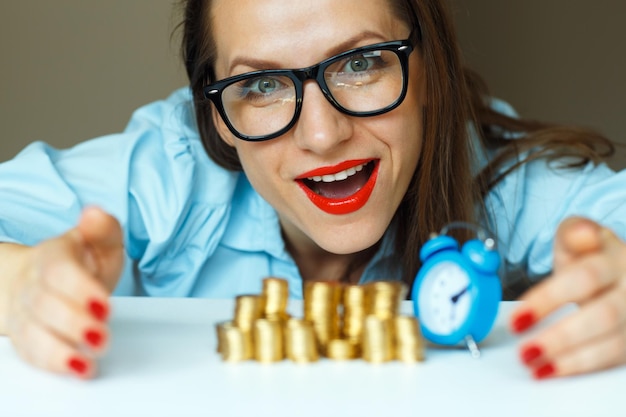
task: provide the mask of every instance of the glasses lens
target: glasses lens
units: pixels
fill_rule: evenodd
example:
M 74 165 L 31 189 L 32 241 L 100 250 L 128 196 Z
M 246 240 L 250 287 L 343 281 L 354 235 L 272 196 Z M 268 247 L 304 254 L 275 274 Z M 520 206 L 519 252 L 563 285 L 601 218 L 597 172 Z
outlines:
M 339 58 L 328 66 L 324 74 L 325 81 L 333 97 L 341 106 L 350 111 L 357 112 L 373 112 L 384 109 L 396 103 L 402 94 L 403 84 L 403 73 L 400 59 L 395 52 L 387 50 L 372 50 L 374 51 L 360 52 Z
M 222 94 L 222 101 L 226 115 L 234 128 L 241 134 L 247 136 L 259 136 L 270 135 L 282 129 L 289 124 L 295 114 L 296 102 L 296 90 L 293 82 L 288 76 L 265 74 L 260 74 L 239 81 L 226 87 Z

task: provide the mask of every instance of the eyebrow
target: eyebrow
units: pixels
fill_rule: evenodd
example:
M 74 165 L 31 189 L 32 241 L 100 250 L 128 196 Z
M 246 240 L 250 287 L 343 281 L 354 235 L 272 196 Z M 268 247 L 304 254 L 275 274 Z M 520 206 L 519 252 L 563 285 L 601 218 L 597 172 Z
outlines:
M 327 57 L 331 57 L 347 50 L 355 48 L 358 43 L 366 39 L 372 39 L 377 38 L 381 41 L 387 40 L 379 33 L 367 30 L 347 39 L 339 44 L 336 45 L 327 52 Z M 253 57 L 237 56 L 233 60 L 229 68 L 227 77 L 231 76 L 233 69 L 240 65 L 246 66 L 258 70 L 277 69 L 281 68 L 280 63 L 274 61 L 254 58 Z

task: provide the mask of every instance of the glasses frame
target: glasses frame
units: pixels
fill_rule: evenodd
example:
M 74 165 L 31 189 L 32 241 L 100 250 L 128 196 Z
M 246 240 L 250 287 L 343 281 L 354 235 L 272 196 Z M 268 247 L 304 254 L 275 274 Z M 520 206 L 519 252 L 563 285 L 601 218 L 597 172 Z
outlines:
M 326 59 L 317 64 L 305 68 L 295 69 L 259 70 L 234 76 L 209 84 L 203 88 L 204 98 L 212 101 L 225 124 L 236 137 L 243 140 L 257 142 L 264 141 L 276 138 L 288 132 L 296 123 L 299 118 L 302 108 L 304 88 L 304 82 L 308 80 L 315 80 L 326 98 L 337 110 L 346 115 L 358 117 L 368 117 L 380 115 L 388 112 L 399 106 L 406 96 L 408 83 L 408 58 L 414 48 L 412 41 L 410 39 L 379 43 L 352 49 Z M 340 105 L 332 95 L 324 77 L 324 72 L 329 66 L 337 61 L 354 54 L 370 52 L 378 50 L 385 50 L 394 52 L 398 57 L 401 65 L 403 81 L 401 93 L 393 103 L 379 110 L 362 112 L 349 110 Z M 260 75 L 279 76 L 285 76 L 291 79 L 295 87 L 296 101 L 293 118 L 286 126 L 278 131 L 268 135 L 252 136 L 242 134 L 232 125 L 226 113 L 222 100 L 222 93 L 229 86 L 243 80 L 260 76 Z

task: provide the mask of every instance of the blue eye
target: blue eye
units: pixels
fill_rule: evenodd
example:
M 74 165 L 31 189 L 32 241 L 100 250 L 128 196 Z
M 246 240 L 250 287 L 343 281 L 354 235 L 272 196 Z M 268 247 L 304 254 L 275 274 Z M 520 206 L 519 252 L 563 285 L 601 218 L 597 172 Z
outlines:
M 382 51 L 372 51 L 364 53 L 350 56 L 344 61 L 343 70 L 345 72 L 352 72 L 356 73 L 369 71 L 380 68 L 385 67 L 385 62 L 382 56 Z
M 257 76 L 232 85 L 237 88 L 237 96 L 242 99 L 253 100 L 257 101 L 262 100 L 269 100 L 277 94 L 281 95 L 286 93 L 291 90 L 287 80 L 283 80 L 284 77 L 266 76 Z
M 348 65 L 351 71 L 357 72 L 366 71 L 370 66 L 370 64 L 365 57 L 361 56 L 357 57 L 355 57 L 350 59 Z
M 277 88 L 277 84 L 276 80 L 272 79 L 263 79 L 258 81 L 258 88 L 261 93 L 268 93 L 273 91 Z
M 282 75 L 262 74 L 257 75 L 240 81 L 229 86 L 225 91 L 224 99 L 230 99 L 236 101 L 253 103 L 256 106 L 261 106 L 273 104 L 283 100 L 289 100 L 295 96 L 295 89 L 293 85 L 293 81 L 287 77 Z
M 254 78 L 247 81 L 243 87 L 247 90 L 257 92 L 263 94 L 268 94 L 273 92 L 280 88 L 280 84 L 275 78 L 265 77 L 260 77 L 258 78 Z

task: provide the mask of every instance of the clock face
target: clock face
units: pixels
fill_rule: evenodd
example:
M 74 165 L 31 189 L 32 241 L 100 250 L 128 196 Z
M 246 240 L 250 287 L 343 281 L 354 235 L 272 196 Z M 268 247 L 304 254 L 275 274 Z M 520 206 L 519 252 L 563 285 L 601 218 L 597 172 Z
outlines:
M 448 335 L 459 329 L 466 320 L 470 311 L 471 303 L 470 280 L 468 275 L 457 263 L 449 261 L 443 261 L 432 267 L 426 274 L 419 289 L 418 302 L 419 318 L 422 324 L 435 334 Z

